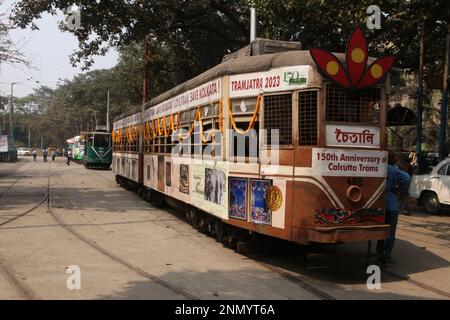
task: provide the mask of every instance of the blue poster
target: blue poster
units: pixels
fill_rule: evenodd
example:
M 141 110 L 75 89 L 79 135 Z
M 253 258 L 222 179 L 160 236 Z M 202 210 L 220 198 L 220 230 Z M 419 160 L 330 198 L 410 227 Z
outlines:
M 266 204 L 266 199 L 267 189 L 271 186 L 271 181 L 267 180 L 251 180 L 251 222 L 271 224 L 271 213 Z
M 247 220 L 247 196 L 248 192 L 247 190 L 248 186 L 248 182 L 246 178 L 231 178 L 230 176 L 229 183 L 230 186 L 229 191 L 230 195 L 229 196 L 229 217 Z

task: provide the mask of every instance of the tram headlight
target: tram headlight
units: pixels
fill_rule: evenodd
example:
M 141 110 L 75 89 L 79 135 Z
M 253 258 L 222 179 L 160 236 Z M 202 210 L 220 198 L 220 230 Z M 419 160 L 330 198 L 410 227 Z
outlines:
M 351 185 L 347 190 L 346 195 L 349 200 L 354 203 L 357 203 L 361 201 L 362 199 L 362 191 L 360 187 L 355 185 Z

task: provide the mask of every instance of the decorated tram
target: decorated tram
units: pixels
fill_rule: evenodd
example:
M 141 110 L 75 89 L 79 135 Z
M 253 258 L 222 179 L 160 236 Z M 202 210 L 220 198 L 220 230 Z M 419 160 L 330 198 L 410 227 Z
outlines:
M 387 74 L 394 61 L 392 57 L 377 59 L 368 57 L 365 39 L 360 28 L 356 28 L 349 41 L 346 53 L 336 55 L 320 49 L 301 50 L 299 43 L 268 41 L 259 39 L 237 53 L 226 56 L 221 64 L 157 97 L 145 104 L 140 112 L 116 120 L 113 129 L 113 169 L 118 183 L 127 188 L 133 188 L 156 205 L 161 205 L 163 201 L 185 208 L 188 219 L 198 226 L 220 237 L 235 230 L 246 230 L 303 244 L 316 243 L 335 243 L 383 239 L 389 236 L 389 226 L 384 223 L 384 196 L 387 167 L 386 134 L 386 117 L 388 82 Z

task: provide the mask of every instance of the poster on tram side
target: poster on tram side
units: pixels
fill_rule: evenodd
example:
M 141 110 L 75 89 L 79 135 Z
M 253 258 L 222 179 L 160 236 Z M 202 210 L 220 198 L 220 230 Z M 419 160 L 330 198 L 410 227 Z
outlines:
M 0 152 L 8 152 L 8 136 L 6 135 L 1 135 L 0 138 Z

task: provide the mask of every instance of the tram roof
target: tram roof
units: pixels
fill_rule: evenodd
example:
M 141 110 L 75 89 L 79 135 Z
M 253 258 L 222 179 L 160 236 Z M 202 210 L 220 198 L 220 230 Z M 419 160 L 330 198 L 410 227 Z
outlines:
M 233 58 L 221 63 L 197 76 L 154 98 L 144 105 L 144 109 L 151 107 L 167 100 L 175 96 L 183 93 L 209 81 L 228 75 L 241 74 L 266 71 L 275 68 L 300 65 L 308 65 L 315 68 L 315 64 L 308 50 L 299 50 L 295 51 L 290 51 L 272 54 L 267 54 L 255 56 L 248 56 Z M 340 53 L 334 53 L 340 60 L 344 60 L 344 54 Z
M 81 131 L 80 136 L 90 134 L 100 134 L 107 135 L 111 134 L 110 132 L 98 131 L 91 131 L 87 132 L 82 132 Z

